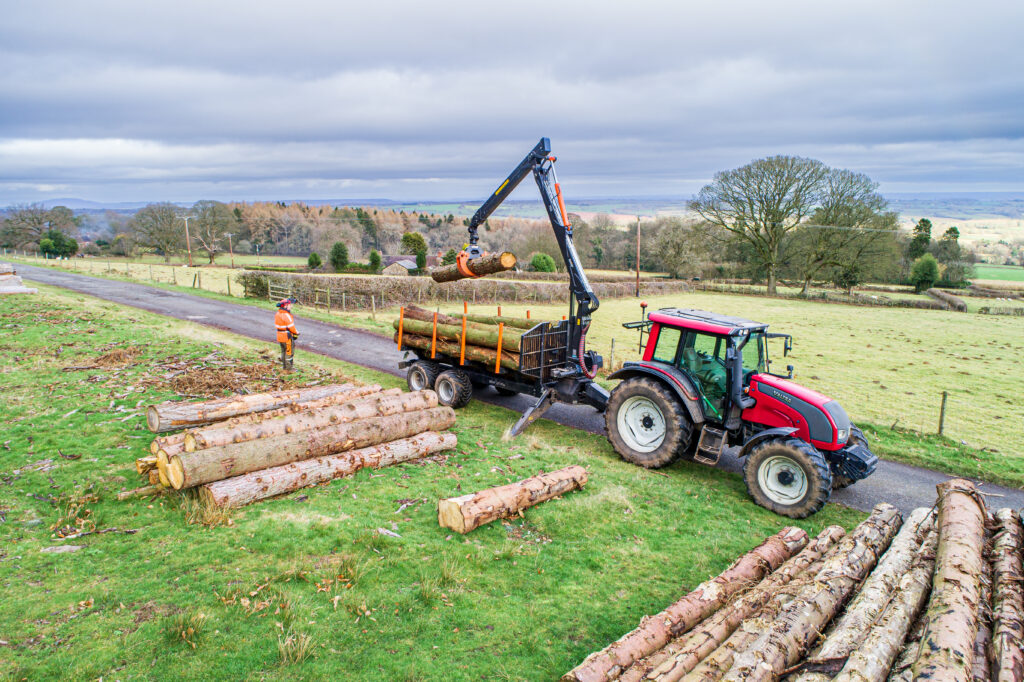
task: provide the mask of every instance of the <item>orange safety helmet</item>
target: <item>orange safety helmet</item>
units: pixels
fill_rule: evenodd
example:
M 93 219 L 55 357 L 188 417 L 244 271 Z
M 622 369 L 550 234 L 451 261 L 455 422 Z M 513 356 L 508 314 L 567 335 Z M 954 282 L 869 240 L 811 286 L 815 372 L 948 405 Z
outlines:
M 276 305 L 276 307 L 281 308 L 288 310 L 292 304 L 297 302 L 296 298 L 291 297 L 280 300 Z

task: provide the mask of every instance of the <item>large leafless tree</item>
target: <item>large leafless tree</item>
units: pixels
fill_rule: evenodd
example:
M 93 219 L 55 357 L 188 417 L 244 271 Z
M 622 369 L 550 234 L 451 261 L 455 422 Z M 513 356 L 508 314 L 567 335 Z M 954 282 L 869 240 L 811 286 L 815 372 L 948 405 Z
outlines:
M 167 263 L 172 255 L 181 251 L 184 246 L 184 224 L 180 216 L 178 207 L 173 204 L 164 202 L 148 205 L 137 212 L 130 222 L 130 226 L 136 243 L 144 247 L 149 248 L 163 255 Z

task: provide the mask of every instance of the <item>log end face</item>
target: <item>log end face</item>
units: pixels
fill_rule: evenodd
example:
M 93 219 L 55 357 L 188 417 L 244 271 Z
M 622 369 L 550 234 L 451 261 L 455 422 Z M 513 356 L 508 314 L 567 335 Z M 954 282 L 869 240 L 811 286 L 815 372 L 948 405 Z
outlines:
M 160 433 L 160 418 L 156 406 L 151 405 L 147 407 L 147 412 L 146 416 L 148 428 L 153 432 Z
M 171 484 L 176 490 L 180 490 L 184 485 L 184 468 L 180 459 L 177 455 L 170 459 L 167 468 L 167 476 Z
M 197 448 L 197 441 L 196 436 L 190 432 L 185 434 L 184 443 L 184 450 L 187 452 L 194 452 Z
M 458 498 L 453 498 L 439 500 L 438 507 L 438 521 L 440 526 L 450 529 L 461 534 L 467 533 L 466 523 L 462 511 L 461 506 L 458 502 Z

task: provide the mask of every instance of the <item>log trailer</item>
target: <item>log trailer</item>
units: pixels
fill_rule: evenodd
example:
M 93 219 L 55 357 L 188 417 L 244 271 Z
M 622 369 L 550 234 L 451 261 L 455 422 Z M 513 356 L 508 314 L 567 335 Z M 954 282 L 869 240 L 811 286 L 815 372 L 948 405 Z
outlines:
M 435 387 L 441 403 L 459 408 L 469 402 L 474 387 L 492 386 L 501 394 L 523 393 L 536 399 L 508 433 L 515 436 L 557 402 L 589 405 L 604 413 L 607 435 L 617 453 L 627 461 L 650 469 L 665 466 L 680 457 L 715 466 L 727 446 L 739 447 L 747 490 L 756 503 L 787 517 L 804 518 L 821 509 L 834 489 L 845 487 L 873 473 L 877 463 L 862 432 L 852 423 L 838 402 L 793 382 L 791 365 L 787 377 L 770 373 L 768 340 L 782 338 L 784 358 L 792 348 L 792 336 L 767 332 L 768 324 L 691 309 L 668 308 L 648 313 L 643 303 L 640 321 L 622 325 L 640 332 L 641 361 L 629 362 L 608 377 L 621 380 L 610 393 L 593 380 L 604 360 L 594 352 L 585 350 L 586 335 L 599 302 L 586 277 L 573 243 L 572 226 L 568 221 L 548 138 L 543 137 L 474 215 L 469 224 L 469 244 L 459 256 L 463 262 L 481 257 L 477 229 L 530 172 L 534 175 L 568 274 L 571 297 L 568 316 L 561 321 L 541 323 L 522 333 L 518 368 L 486 364 L 432 350 L 404 349 L 413 356 L 402 361 L 411 390 Z

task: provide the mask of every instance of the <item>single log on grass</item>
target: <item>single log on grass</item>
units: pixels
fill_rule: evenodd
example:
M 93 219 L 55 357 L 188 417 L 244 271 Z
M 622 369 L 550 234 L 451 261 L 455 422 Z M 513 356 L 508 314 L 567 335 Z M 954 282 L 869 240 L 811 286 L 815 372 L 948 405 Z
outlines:
M 243 395 L 236 395 L 226 398 L 201 402 L 167 402 L 156 405 L 152 405 L 147 408 L 147 424 L 152 432 L 162 432 L 211 423 L 247 413 L 258 412 L 279 408 L 293 403 L 314 400 L 356 388 L 351 384 L 339 384 L 301 389 L 291 389 L 266 393 Z
M 623 670 L 635 662 L 665 646 L 671 639 L 685 632 L 729 602 L 733 595 L 758 581 L 808 544 L 807 532 L 794 527 L 786 527 L 777 534 L 766 539 L 762 544 L 736 560 L 732 565 L 716 577 L 701 584 L 694 590 L 655 616 L 642 618 L 639 627 L 600 651 L 592 653 L 578 666 L 564 675 L 562 680 L 566 682 L 595 682 L 613 679 Z
M 483 255 L 478 258 L 466 261 L 466 267 L 474 276 L 482 276 L 507 271 L 515 267 L 517 260 L 514 254 L 507 252 Z M 434 267 L 430 272 L 432 279 L 439 283 L 452 282 L 467 278 L 460 270 L 456 264 Z
M 724 679 L 731 682 L 776 680 L 788 668 L 796 663 L 835 615 L 860 582 L 874 567 L 879 556 L 884 553 L 901 524 L 902 519 L 898 510 L 891 505 L 883 503 L 875 506 L 870 516 L 839 542 L 840 552 L 824 565 L 811 584 L 805 586 L 749 648 L 736 656 L 733 666 Z
M 438 500 L 438 520 L 440 525 L 462 534 L 500 518 L 508 518 L 522 510 L 584 486 L 587 481 L 587 473 L 583 467 L 572 465 L 556 471 L 544 473 L 502 486 L 491 488 L 457 497 Z
M 991 647 L 992 679 L 1001 682 L 1019 681 L 1024 679 L 1024 653 L 1022 647 L 1024 632 L 1024 596 L 1022 585 L 1022 535 L 1021 522 L 1017 512 L 1011 509 L 1000 509 L 995 514 L 997 525 L 993 541 L 993 578 L 992 601 L 993 627 Z
M 168 464 L 168 478 L 175 489 L 188 488 L 255 471 L 315 457 L 320 457 L 408 437 L 427 431 L 443 431 L 455 423 L 455 411 L 449 407 L 435 407 L 429 409 L 371 418 L 259 440 L 229 444 L 172 456 Z
M 200 488 L 200 496 L 210 504 L 223 508 L 239 507 L 253 502 L 353 474 L 363 468 L 378 468 L 430 456 L 457 447 L 457 437 L 449 432 L 427 432 L 403 439 L 333 455 L 294 462 L 211 483 Z
M 872 625 L 863 638 L 851 652 L 839 674 L 834 678 L 835 682 L 885 682 L 911 626 L 924 609 L 930 589 L 938 539 L 937 531 L 932 528 L 927 534 L 915 557 L 910 570 L 902 576 L 880 619 Z
M 466 345 L 479 346 L 492 349 L 497 348 L 499 333 L 498 326 L 488 327 L 474 325 L 466 327 Z M 433 336 L 434 326 L 432 322 L 406 319 L 401 323 L 403 327 L 403 335 L 408 334 L 420 335 L 429 338 Z M 462 335 L 462 325 L 439 324 L 437 326 L 437 338 L 451 341 L 458 345 Z M 518 353 L 520 349 L 521 330 L 504 330 L 501 336 L 503 350 Z M 397 330 L 400 324 L 397 318 L 393 323 L 393 327 Z
M 394 395 L 375 395 L 340 404 L 259 421 L 255 423 L 226 427 L 212 426 L 191 431 L 186 435 L 185 452 L 191 452 L 201 449 L 309 430 L 371 417 L 388 415 L 436 407 L 439 399 L 433 389 Z
M 939 495 L 937 524 L 939 536 L 932 590 L 927 610 L 919 655 L 913 666 L 914 679 L 929 679 L 953 682 L 966 682 L 972 678 L 973 649 L 978 627 L 977 617 L 985 535 L 985 507 L 972 482 L 962 479 L 952 479 L 937 486 Z
M 180 446 L 184 441 L 185 433 L 178 433 L 165 436 L 159 436 L 153 439 L 150 445 L 150 451 L 154 456 L 161 448 L 166 449 L 172 449 L 176 446 Z
M 766 577 L 754 588 L 654 654 L 636 663 L 620 676 L 621 682 L 635 682 L 643 680 L 657 680 L 661 682 L 672 682 L 680 679 L 695 668 L 701 660 L 720 646 L 735 630 L 741 622 L 759 612 L 766 603 L 797 576 L 818 560 L 846 534 L 841 526 L 828 526 L 799 553 Z
M 131 490 L 119 492 L 117 495 L 117 499 L 121 501 L 135 497 L 140 497 L 158 494 L 163 489 L 159 486 L 150 485 Z
M 157 467 L 157 457 L 155 454 L 142 457 L 135 460 L 135 466 L 139 475 L 145 475 L 150 471 Z
M 845 612 L 832 626 L 814 654 L 805 661 L 806 668 L 817 671 L 804 673 L 796 678 L 795 682 L 828 682 L 832 675 L 825 672 L 829 667 L 828 662 L 843 660 L 860 645 L 864 636 L 886 607 L 902 577 L 907 573 L 915 559 L 923 539 L 934 525 L 931 508 L 916 508 L 910 515 L 875 568 L 861 586 L 855 599 L 846 607 Z
M 492 348 L 487 348 L 466 345 L 465 350 L 465 360 L 479 362 L 493 369 L 496 359 L 496 351 Z M 402 337 L 403 348 L 407 347 L 422 350 L 429 351 L 431 347 L 431 337 L 427 337 L 407 334 Z M 437 338 L 435 350 L 450 357 L 459 358 L 461 351 L 458 343 Z M 503 350 L 500 366 L 506 369 L 519 370 L 519 356 Z M 393 338 L 397 344 L 397 332 Z

